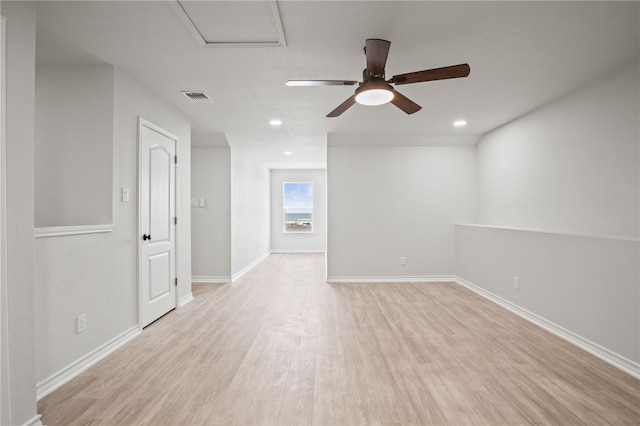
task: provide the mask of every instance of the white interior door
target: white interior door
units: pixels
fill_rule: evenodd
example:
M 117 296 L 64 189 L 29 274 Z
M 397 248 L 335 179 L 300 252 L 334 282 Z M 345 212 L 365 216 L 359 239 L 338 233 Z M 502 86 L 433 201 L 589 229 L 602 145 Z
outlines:
M 158 127 L 140 118 L 140 210 L 139 237 L 140 267 L 140 316 L 141 326 L 144 327 L 176 307 L 177 303 L 176 290 L 175 240 L 175 198 L 176 138 Z

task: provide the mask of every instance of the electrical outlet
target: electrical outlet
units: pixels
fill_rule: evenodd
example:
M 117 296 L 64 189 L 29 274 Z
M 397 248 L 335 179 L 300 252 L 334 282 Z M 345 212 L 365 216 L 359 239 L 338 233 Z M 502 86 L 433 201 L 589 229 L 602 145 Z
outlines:
M 513 277 L 513 287 L 517 292 L 519 289 L 519 278 L 517 277 Z
M 406 257 L 400 257 L 400 265 L 404 266 L 405 264 L 406 266 Z
M 76 317 L 76 324 L 77 334 L 85 332 L 87 328 L 87 318 L 86 314 L 83 314 Z

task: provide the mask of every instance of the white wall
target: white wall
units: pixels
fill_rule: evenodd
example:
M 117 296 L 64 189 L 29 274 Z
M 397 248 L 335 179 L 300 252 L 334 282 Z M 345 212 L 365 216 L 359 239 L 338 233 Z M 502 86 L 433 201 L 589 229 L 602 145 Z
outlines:
M 459 276 L 486 291 L 578 336 L 577 342 L 597 353 L 611 358 L 628 370 L 640 375 L 640 270 L 638 266 L 640 251 L 638 242 L 570 235 L 470 226 L 458 226 L 456 234 L 457 260 L 457 272 Z M 513 277 L 519 277 L 519 290 L 513 288 Z M 602 352 L 598 346 L 607 349 Z
M 275 169 L 271 172 L 271 252 L 324 252 L 326 248 L 326 181 L 325 170 L 303 170 Z M 283 182 L 314 182 L 314 190 L 313 233 L 284 233 L 283 199 Z
M 113 147 L 114 71 L 113 66 L 38 66 L 36 70 L 36 86 L 35 199 L 35 227 L 41 227 L 112 224 Z
M 193 281 L 229 281 L 231 277 L 231 179 L 230 146 L 202 146 L 210 135 L 192 135 L 192 198 L 198 200 L 204 197 L 205 203 L 204 207 L 192 207 L 192 267 Z
M 494 226 L 489 228 L 459 227 L 456 242 L 457 275 L 476 286 L 559 326 L 580 341 L 593 343 L 591 349 L 610 361 L 640 376 L 640 293 L 638 234 L 639 220 L 640 133 L 639 70 L 638 61 L 559 99 L 486 135 L 478 144 L 478 216 L 480 224 Z M 514 292 L 512 286 L 513 275 L 520 277 L 520 291 Z M 529 229 L 547 229 L 557 232 L 534 232 Z M 500 229 L 495 226 L 516 228 L 511 230 Z
M 0 12 L 7 18 L 6 121 L 7 253 L 7 272 L 9 349 L 11 424 L 20 425 L 32 420 L 36 415 L 35 387 L 36 383 L 34 338 L 34 278 L 33 265 L 34 187 L 35 45 L 36 10 L 34 2 L 2 2 Z
M 639 174 L 639 76 L 638 61 L 628 66 L 486 135 L 478 145 L 478 222 L 482 224 L 629 236 L 638 236 L 640 223 Z
M 252 157 L 251 153 L 240 145 L 230 140 L 231 150 L 231 233 L 232 240 L 231 255 L 231 269 L 232 277 L 237 277 L 253 264 L 268 255 L 270 247 L 270 179 L 269 170 L 259 161 Z
M 454 274 L 454 222 L 473 220 L 475 201 L 476 156 L 475 147 L 402 146 L 402 137 L 394 134 L 394 141 L 398 146 L 376 147 L 356 146 L 332 146 L 329 134 L 327 167 L 328 225 L 327 258 L 329 279 L 394 278 L 429 277 Z M 400 257 L 406 257 L 406 266 L 400 266 Z
M 112 189 L 114 230 L 110 233 L 43 238 L 35 240 L 36 312 L 37 377 L 39 393 L 45 391 L 60 378 L 64 377 L 64 369 L 76 362 L 86 360 L 92 351 L 104 349 L 111 341 L 138 327 L 138 279 L 137 252 L 139 233 L 137 229 L 138 165 L 138 117 L 140 116 L 165 129 L 178 137 L 177 189 L 178 193 L 177 213 L 179 222 L 177 228 L 178 296 L 182 299 L 191 293 L 190 231 L 190 122 L 184 115 L 122 71 L 115 69 L 115 78 L 113 136 L 113 184 Z M 75 316 L 87 313 L 87 332 L 75 334 Z M 121 188 L 130 188 L 130 202 L 122 202 L 120 196 Z

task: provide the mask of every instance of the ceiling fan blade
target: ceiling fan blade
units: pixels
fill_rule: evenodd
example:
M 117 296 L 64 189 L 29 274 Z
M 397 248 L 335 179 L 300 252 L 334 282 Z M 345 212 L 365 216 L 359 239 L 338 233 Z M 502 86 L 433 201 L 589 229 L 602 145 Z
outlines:
M 388 41 L 380 39 L 367 39 L 366 42 L 365 52 L 367 61 L 367 72 L 370 77 L 378 77 L 383 78 L 388 55 L 391 43 Z
M 403 74 L 393 76 L 391 81 L 395 84 L 398 85 L 422 82 L 455 78 L 466 77 L 470 74 L 470 68 L 468 64 L 460 64 L 451 66 L 427 70 Z
M 352 86 L 357 84 L 357 81 L 337 80 L 290 80 L 286 82 L 286 86 L 294 87 L 299 86 Z
M 394 97 L 390 102 L 402 110 L 407 114 L 412 114 L 420 110 L 421 106 L 412 101 L 408 98 L 398 92 L 394 90 Z
M 355 98 L 355 94 L 354 94 L 344 102 L 328 114 L 327 117 L 337 117 L 341 115 L 345 111 L 356 103 Z

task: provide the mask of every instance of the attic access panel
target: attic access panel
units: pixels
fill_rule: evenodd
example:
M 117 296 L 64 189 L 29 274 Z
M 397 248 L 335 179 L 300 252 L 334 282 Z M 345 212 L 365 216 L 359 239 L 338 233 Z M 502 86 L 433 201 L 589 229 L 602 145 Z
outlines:
M 198 44 L 204 47 L 246 47 L 276 46 L 287 47 L 277 2 L 274 0 L 242 1 L 186 1 L 174 0 L 169 3 L 176 14 Z

